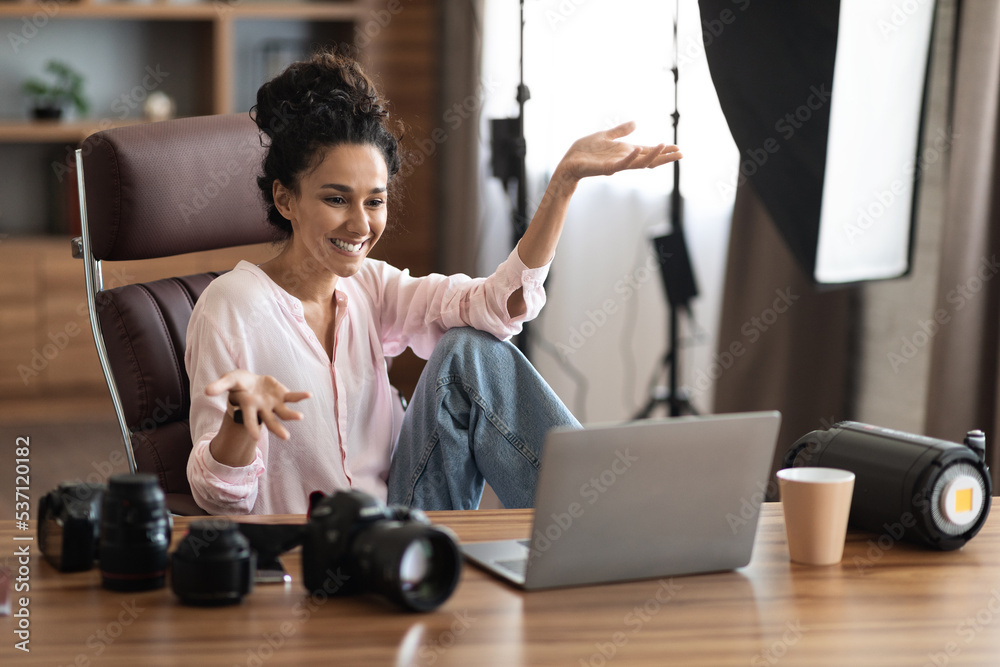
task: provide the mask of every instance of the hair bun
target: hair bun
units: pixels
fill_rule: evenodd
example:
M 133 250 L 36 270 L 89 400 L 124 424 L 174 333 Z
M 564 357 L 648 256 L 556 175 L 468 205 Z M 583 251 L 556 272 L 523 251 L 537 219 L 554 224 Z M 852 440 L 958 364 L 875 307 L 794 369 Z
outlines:
M 257 93 L 257 103 L 252 110 L 254 119 L 261 131 L 273 139 L 274 135 L 285 130 L 296 121 L 320 121 L 321 117 L 339 116 L 345 114 L 377 120 L 387 119 L 390 114 L 382 102 L 375 86 L 356 61 L 346 56 L 333 52 L 319 52 L 306 61 L 294 63 L 281 75 L 263 85 Z
M 389 113 L 375 85 L 354 59 L 336 52 L 326 51 L 314 54 L 310 59 L 292 64 L 282 73 L 259 88 L 251 114 L 268 148 L 258 184 L 267 205 L 269 220 L 286 234 L 290 231 L 290 226 L 273 205 L 272 186 L 276 180 L 288 187 L 294 187 L 301 175 L 322 148 L 344 144 L 368 144 L 377 147 L 385 159 L 390 181 L 401 168 L 398 136 L 389 129 Z

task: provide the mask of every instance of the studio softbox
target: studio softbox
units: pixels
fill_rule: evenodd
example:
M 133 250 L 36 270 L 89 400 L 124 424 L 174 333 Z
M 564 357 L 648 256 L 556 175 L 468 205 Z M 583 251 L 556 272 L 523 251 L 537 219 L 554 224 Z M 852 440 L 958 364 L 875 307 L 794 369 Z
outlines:
M 914 229 L 915 201 L 921 169 L 948 150 L 950 136 L 928 137 L 928 148 L 920 155 L 922 119 L 934 12 L 934 0 L 811 0 L 800 2 L 752 2 L 748 0 L 699 0 L 707 60 L 722 109 L 741 156 L 730 180 L 719 184 L 720 192 L 730 193 L 749 180 L 796 259 L 817 284 L 843 284 L 898 277 L 909 273 Z

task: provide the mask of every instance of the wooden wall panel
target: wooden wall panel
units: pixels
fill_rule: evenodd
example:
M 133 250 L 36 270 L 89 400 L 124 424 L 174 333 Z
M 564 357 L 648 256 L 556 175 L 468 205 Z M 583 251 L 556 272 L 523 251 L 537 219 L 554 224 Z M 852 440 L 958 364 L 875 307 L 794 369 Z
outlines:
M 86 310 L 86 293 L 82 260 L 72 259 L 68 238 L 49 236 L 4 239 L 0 244 L 0 301 L 2 308 L 0 333 L 0 399 L 63 399 L 107 394 Z M 103 268 L 105 288 L 171 276 L 230 269 L 241 259 L 259 263 L 274 255 L 274 249 L 267 244 L 137 262 L 105 262 Z
M 380 0 L 372 3 L 372 14 L 359 25 L 362 36 L 367 26 L 375 34 L 374 24 L 379 26 L 378 31 L 365 46 L 363 57 L 367 70 L 379 80 L 383 93 L 389 101 L 391 114 L 405 123 L 404 148 L 407 153 L 390 207 L 390 229 L 372 254 L 401 268 L 408 268 L 413 275 L 425 275 L 435 270 L 435 246 L 440 211 L 437 200 L 439 174 L 437 145 L 433 141 L 434 130 L 442 126 L 440 107 L 440 5 L 430 0 Z M 411 395 L 424 362 L 408 352 L 394 360 L 391 371 L 392 382 L 407 396 Z

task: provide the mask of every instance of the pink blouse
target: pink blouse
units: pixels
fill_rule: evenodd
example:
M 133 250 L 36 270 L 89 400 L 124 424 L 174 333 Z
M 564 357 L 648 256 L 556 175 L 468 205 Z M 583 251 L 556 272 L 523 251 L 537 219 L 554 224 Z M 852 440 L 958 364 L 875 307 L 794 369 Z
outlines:
M 210 283 L 196 304 L 188 327 L 185 360 L 191 383 L 190 421 L 193 444 L 187 471 L 195 501 L 211 514 L 305 514 L 309 493 L 318 490 L 328 494 L 339 489 L 356 488 L 386 501 L 389 462 L 401 427 L 402 409 L 387 376 L 386 360 L 410 346 L 419 357 L 428 359 L 442 334 L 451 327 L 472 326 L 505 340 L 521 330 L 521 323 L 535 317 L 545 302 L 543 283 L 549 266 L 528 270 L 514 250 L 489 278 L 434 274 L 416 278 L 381 261 L 368 259 L 356 275 L 338 280 L 336 294 L 338 309 L 332 362 L 304 318 L 301 302 L 274 283 L 259 267 L 245 261 Z M 291 435 L 286 442 L 262 429 L 255 460 L 245 467 L 231 467 L 215 461 L 208 448 L 224 417 L 226 396 L 206 397 L 205 386 L 237 367 L 276 378 L 291 391 L 309 391 L 311 397 L 292 406 L 305 415 L 301 421 L 283 422 Z M 522 287 L 527 313 L 512 319 L 505 308 L 509 296 Z

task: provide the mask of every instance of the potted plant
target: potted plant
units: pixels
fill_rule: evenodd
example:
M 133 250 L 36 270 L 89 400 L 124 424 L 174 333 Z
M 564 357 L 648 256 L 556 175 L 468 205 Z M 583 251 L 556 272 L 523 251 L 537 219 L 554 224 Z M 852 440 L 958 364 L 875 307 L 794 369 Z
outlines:
M 32 98 L 32 113 L 35 119 L 60 119 L 65 107 L 72 106 L 82 117 L 89 109 L 89 101 L 83 93 L 83 76 L 63 61 L 51 60 L 46 65 L 45 71 L 51 75 L 50 80 L 44 80 L 40 78 L 30 78 L 23 83 L 23 91 Z

